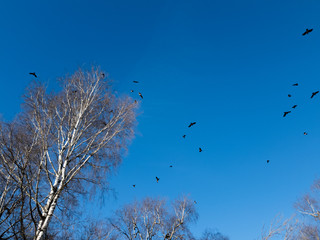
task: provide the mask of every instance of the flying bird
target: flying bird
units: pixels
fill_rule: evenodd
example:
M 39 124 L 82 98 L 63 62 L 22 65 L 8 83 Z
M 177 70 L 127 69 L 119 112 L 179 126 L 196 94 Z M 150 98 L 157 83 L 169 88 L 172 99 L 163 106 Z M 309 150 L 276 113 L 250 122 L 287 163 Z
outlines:
M 294 109 L 298 106 L 296 105 L 292 106 L 292 108 Z
M 314 92 L 313 91 L 311 98 L 312 98 L 317 94 L 320 92 L 318 91 Z
M 143 97 L 141 93 L 140 92 L 138 93 L 141 98 L 143 99 Z
M 200 146 L 199 148 L 199 152 L 202 152 L 202 150 Z
M 298 86 L 298 83 L 296 83 L 291 86 Z
M 131 93 L 135 91 L 134 90 L 130 90 Z
M 307 28 L 305 32 L 302 34 L 303 36 L 307 34 L 308 34 L 313 31 L 313 29 L 309 29 Z
M 196 124 L 196 122 L 191 122 L 188 127 L 190 128 L 192 126 Z
M 156 177 L 157 184 L 159 182 L 160 178 Z
M 292 95 L 290 94 L 288 94 L 288 97 L 292 97 Z
M 187 136 L 185 135 L 181 136 L 184 138 Z
M 140 83 L 137 81 L 133 81 L 133 83 Z
M 168 167 L 172 168 L 174 166 L 171 165 Z
M 137 185 L 132 185 L 134 187 Z
M 31 72 L 28 74 L 32 75 L 37 78 L 37 76 L 35 72 Z
M 284 112 L 283 118 L 284 117 L 288 114 L 292 112 L 290 111 L 286 111 L 288 112 Z
M 267 163 L 271 162 L 269 161 L 271 160 L 267 160 Z
M 197 204 L 197 201 L 194 201 L 194 204 Z
M 308 135 L 308 133 L 306 132 L 304 132 L 304 135 Z

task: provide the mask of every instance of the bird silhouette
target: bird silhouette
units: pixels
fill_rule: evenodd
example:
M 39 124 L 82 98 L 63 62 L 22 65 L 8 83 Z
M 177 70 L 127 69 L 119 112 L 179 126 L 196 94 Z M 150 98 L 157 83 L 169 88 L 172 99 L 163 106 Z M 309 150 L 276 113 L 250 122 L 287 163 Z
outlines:
M 138 93 L 141 98 L 143 99 L 143 97 L 141 93 L 140 92 Z
M 192 126 L 196 124 L 196 122 L 191 122 L 188 127 L 190 128 Z
M 168 167 L 172 168 L 174 166 L 171 165 Z
M 271 160 L 267 160 L 267 163 L 271 162 L 269 161 Z
M 292 108 L 294 109 L 298 106 L 296 105 L 292 106 Z
M 292 95 L 290 94 L 288 94 L 288 97 L 292 97 Z
M 140 83 L 137 81 L 133 81 L 133 83 Z
M 308 135 L 308 133 L 306 132 L 304 132 L 304 135 Z
M 181 136 L 184 138 L 187 136 L 185 135 Z
M 35 72 L 31 72 L 28 74 L 32 75 L 37 78 L 37 76 Z
M 312 29 L 308 29 L 308 27 L 302 35 L 303 35 L 303 36 L 307 34 L 308 34 L 314 30 Z
M 136 185 L 131 185 L 134 187 L 136 187 Z
M 197 201 L 194 200 L 194 204 L 197 204 Z
M 157 184 L 159 182 L 160 178 L 156 177 Z
M 317 94 L 320 92 L 318 91 L 314 92 L 313 91 L 311 98 L 312 98 Z
M 202 152 L 202 150 L 200 146 L 199 148 L 199 152 Z
M 298 83 L 296 83 L 291 86 L 298 86 Z
M 283 118 L 284 117 L 288 114 L 292 112 L 290 111 L 286 111 L 288 112 L 284 112 Z
M 135 91 L 134 90 L 130 90 L 131 93 Z

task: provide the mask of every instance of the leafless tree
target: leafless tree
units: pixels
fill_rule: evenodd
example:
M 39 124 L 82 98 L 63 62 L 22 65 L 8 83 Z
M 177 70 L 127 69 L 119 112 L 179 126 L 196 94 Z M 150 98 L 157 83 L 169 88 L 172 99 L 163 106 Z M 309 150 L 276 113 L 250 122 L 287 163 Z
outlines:
M 189 224 L 196 220 L 198 216 L 192 201 L 186 198 L 184 198 L 175 201 L 172 205 L 172 211 L 169 212 L 165 200 L 151 198 L 147 198 L 142 201 L 127 205 L 116 211 L 114 217 L 109 219 L 110 223 L 114 228 L 116 233 L 117 239 L 136 240 L 134 239 L 141 240 L 181 240 L 194 239 L 189 229 Z
M 299 199 L 295 205 L 296 209 L 303 215 L 312 217 L 315 220 L 320 220 L 320 179 L 319 179 L 315 181 L 311 187 L 311 192 L 306 194 L 300 199 Z
M 228 240 L 230 239 L 219 232 L 207 229 L 208 230 L 205 230 L 201 238 L 199 239 L 202 240 Z
M 0 185 L 0 238 L 14 237 L 18 239 L 38 239 L 49 238 L 48 228 L 51 221 L 64 225 L 69 223 L 62 220 L 62 215 L 72 217 L 70 213 L 78 203 L 79 195 L 87 193 L 91 188 L 93 192 L 96 186 L 106 189 L 108 173 L 119 164 L 124 150 L 133 135 L 133 127 L 135 123 L 135 109 L 137 105 L 129 98 L 122 98 L 115 96 L 112 92 L 109 81 L 99 69 L 94 68 L 90 71 L 84 71 L 80 70 L 70 76 L 63 78 L 60 82 L 62 88 L 61 92 L 52 92 L 48 93 L 45 84 L 35 83 L 28 88 L 24 98 L 23 110 L 12 123 L 1 123 L 0 136 Z
M 284 219 L 279 215 L 273 219 L 273 220 L 268 228 L 264 227 L 262 231 L 261 238 L 259 239 L 264 240 L 268 240 L 280 238 L 284 240 L 292 240 L 296 239 L 296 231 L 298 226 L 298 222 L 296 218 L 292 217 L 288 219 Z

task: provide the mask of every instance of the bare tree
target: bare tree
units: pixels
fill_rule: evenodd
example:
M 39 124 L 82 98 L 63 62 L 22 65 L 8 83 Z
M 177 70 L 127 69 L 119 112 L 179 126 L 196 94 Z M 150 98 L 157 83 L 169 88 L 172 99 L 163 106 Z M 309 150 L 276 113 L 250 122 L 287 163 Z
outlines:
M 279 215 L 273 219 L 273 220 L 268 228 L 263 228 L 260 240 L 270 240 L 279 237 L 284 240 L 292 240 L 296 239 L 296 232 L 298 225 L 298 220 L 293 217 L 292 217 L 288 219 L 284 219 Z
M 311 187 L 311 192 L 307 194 L 305 194 L 300 200 L 299 199 L 295 205 L 296 209 L 303 215 L 312 217 L 315 220 L 320 220 L 320 179 L 319 179 L 315 181 Z
M 108 81 L 99 69 L 93 69 L 89 71 L 78 71 L 74 74 L 61 80 L 62 89 L 59 93 L 52 92 L 48 93 L 45 86 L 39 83 L 35 83 L 30 86 L 24 98 L 23 111 L 12 123 L 2 123 L 0 135 L 1 157 L 0 164 L 1 168 L 0 177 L 1 188 L 0 203 L 0 221 L 6 224 L 0 226 L 0 234 L 2 238 L 14 236 L 18 239 L 35 239 L 39 240 L 48 236 L 48 227 L 50 222 L 54 221 L 64 224 L 69 224 L 62 221 L 60 211 L 67 215 L 76 206 L 80 195 L 88 192 L 90 188 L 93 192 L 96 185 L 105 190 L 107 183 L 106 175 L 120 163 L 121 156 L 133 134 L 133 128 L 135 121 L 135 110 L 136 104 L 129 98 L 119 98 L 113 94 Z
M 180 200 L 176 200 L 172 205 L 172 211 L 168 211 L 168 210 L 165 200 L 151 198 L 147 198 L 142 201 L 127 205 L 116 211 L 114 216 L 109 220 L 111 225 L 114 227 L 116 233 L 117 239 L 136 240 L 134 239 L 145 240 L 160 240 L 194 239 L 189 229 L 189 224 L 196 220 L 198 216 L 195 209 L 194 204 L 191 200 L 184 198 Z
M 220 232 L 207 229 L 208 230 L 205 230 L 201 238 L 199 239 L 202 240 L 229 240 L 229 238 L 220 233 Z

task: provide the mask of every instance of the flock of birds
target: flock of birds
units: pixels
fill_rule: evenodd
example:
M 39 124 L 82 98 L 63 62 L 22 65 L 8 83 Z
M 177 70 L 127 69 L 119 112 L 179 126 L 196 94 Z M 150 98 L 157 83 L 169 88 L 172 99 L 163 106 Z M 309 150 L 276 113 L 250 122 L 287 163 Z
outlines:
M 304 36 L 312 32 L 314 28 L 308 29 L 308 27 L 302 35 Z M 319 91 L 314 91 L 316 92 L 312 92 L 311 99 L 319 93 Z M 286 117 L 292 111 L 285 111 L 283 115 L 283 117 Z M 196 122 L 192 122 L 188 125 L 188 129 L 189 128 L 196 124 Z M 28 74 L 35 76 L 33 77 L 37 78 L 37 76 L 35 72 L 31 72 Z M 141 92 L 138 92 L 138 94 L 143 100 L 143 94 L 142 96 Z M 158 183 L 160 179 L 160 178 L 156 176 L 156 182 Z M 296 83 L 293 83 L 295 84 L 291 85 L 296 87 L 300 84 Z M 297 106 L 296 104 L 292 106 L 292 109 L 295 109 L 298 105 Z M 201 147 L 199 147 L 199 152 L 201 152 L 203 151 Z M 133 81 L 133 83 L 137 84 L 140 82 L 136 81 Z M 306 132 L 302 133 L 305 135 L 308 135 L 308 133 Z M 133 93 L 134 91 L 135 90 L 131 89 L 130 92 Z M 292 97 L 292 95 L 290 94 L 288 94 L 288 97 Z M 131 185 L 135 188 L 136 186 L 135 184 Z M 186 138 L 186 135 L 181 136 L 184 138 Z M 269 161 L 271 160 L 267 160 L 267 163 L 271 162 Z M 170 165 L 169 167 L 171 168 L 174 166 Z M 195 204 L 198 204 L 196 203 L 198 202 L 194 201 Z M 136 99 L 135 102 L 137 102 Z
M 313 28 L 309 29 L 307 28 L 303 34 L 301 35 L 304 36 L 308 34 L 313 31 Z M 311 97 L 311 99 L 319 93 L 319 91 L 314 91 L 316 92 L 312 92 L 310 99 Z M 286 111 L 283 113 L 283 117 L 285 117 L 290 113 L 292 112 L 290 111 Z M 299 84 L 298 83 L 294 83 L 294 84 L 291 85 L 295 87 L 299 86 Z M 298 105 L 297 106 L 296 104 L 292 106 L 292 109 L 295 109 Z M 288 97 L 290 98 L 293 96 L 290 94 L 288 94 Z M 308 135 L 308 133 L 306 132 L 303 133 L 304 135 Z M 267 163 L 271 162 L 269 161 L 271 160 L 267 160 Z
M 196 122 L 191 122 L 188 126 L 188 128 L 190 128 L 196 124 Z M 155 178 L 157 183 L 159 183 L 160 178 L 156 176 Z M 143 99 L 143 97 L 141 93 L 139 92 L 138 91 L 139 96 Z M 202 152 L 203 151 L 201 147 L 199 147 L 199 152 Z M 136 81 L 133 81 L 133 83 L 137 84 L 140 82 Z M 132 93 L 135 91 L 132 89 L 129 91 Z M 185 133 L 182 137 L 185 139 L 186 137 Z M 135 188 L 136 186 L 135 184 L 131 185 Z M 168 166 L 171 168 L 174 166 L 172 165 Z M 195 204 L 198 204 L 196 203 L 198 202 L 194 201 Z M 136 103 L 136 100 L 135 101 Z

